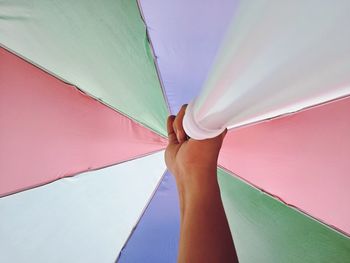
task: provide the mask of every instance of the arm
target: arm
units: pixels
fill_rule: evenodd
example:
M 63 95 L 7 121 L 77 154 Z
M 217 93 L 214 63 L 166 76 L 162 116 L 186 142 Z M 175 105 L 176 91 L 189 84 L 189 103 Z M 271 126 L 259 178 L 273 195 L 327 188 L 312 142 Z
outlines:
M 238 262 L 234 245 L 222 202 L 219 187 L 217 180 L 217 161 L 219 153 L 226 131 L 217 137 L 211 139 L 199 141 L 191 139 L 186 140 L 186 135 L 183 129 L 182 124 L 183 117 L 187 106 L 183 106 L 177 116 L 169 116 L 167 125 L 169 138 L 169 143 L 165 153 L 165 157 L 168 168 L 175 177 L 179 194 L 180 206 L 180 219 L 181 221 L 178 263 L 189 262 Z

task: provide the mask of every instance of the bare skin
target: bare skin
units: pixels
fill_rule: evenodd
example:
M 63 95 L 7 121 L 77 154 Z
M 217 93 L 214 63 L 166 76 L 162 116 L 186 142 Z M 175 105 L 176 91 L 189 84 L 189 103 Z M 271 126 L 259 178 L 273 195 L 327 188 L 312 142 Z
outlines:
M 202 140 L 187 139 L 182 123 L 186 108 L 185 104 L 179 112 L 177 116 L 169 116 L 167 124 L 169 142 L 165 154 L 166 165 L 175 177 L 179 194 L 180 208 L 180 221 L 181 219 L 178 263 L 214 263 L 218 262 L 223 263 L 227 262 L 234 263 L 238 261 L 233 241 L 222 202 L 217 177 L 217 162 L 221 146 L 227 131 L 212 139 Z

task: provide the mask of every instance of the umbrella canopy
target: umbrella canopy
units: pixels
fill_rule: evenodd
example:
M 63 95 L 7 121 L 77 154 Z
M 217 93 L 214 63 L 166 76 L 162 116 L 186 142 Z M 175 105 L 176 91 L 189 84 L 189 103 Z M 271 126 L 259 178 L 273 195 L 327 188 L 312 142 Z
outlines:
M 233 43 L 249 40 L 243 49 L 235 48 L 239 59 L 228 56 L 229 63 L 256 62 L 244 65 L 250 71 L 259 72 L 258 61 L 263 63 L 275 49 L 281 55 L 273 61 L 281 76 L 286 76 L 281 61 L 291 55 L 284 48 L 290 44 L 288 30 L 278 43 L 254 61 L 254 50 L 269 42 L 258 32 L 266 32 L 270 37 L 286 28 L 290 30 L 304 26 L 308 17 L 311 21 L 305 30 L 319 28 L 322 39 L 327 40 L 323 33 L 328 32 L 329 41 L 319 45 L 313 52 L 328 50 L 327 59 L 337 57 L 336 64 L 328 64 L 328 71 L 315 61 L 304 69 L 314 69 L 312 86 L 333 91 L 338 95 L 320 97 L 320 93 L 301 94 L 309 101 L 308 108 L 277 117 L 282 112 L 256 119 L 257 114 L 266 114 L 263 106 L 255 106 L 258 99 L 264 99 L 264 92 L 257 92 L 265 85 L 245 87 L 258 91 L 233 104 L 246 110 L 251 104 L 255 113 L 246 115 L 258 123 L 229 130 L 220 155 L 218 175 L 224 204 L 240 262 L 350 262 L 350 230 L 349 189 L 350 124 L 348 120 L 350 105 L 347 58 L 350 45 L 346 25 L 349 5 L 342 1 L 318 6 L 315 0 L 299 6 L 292 1 L 288 4 L 270 5 L 266 2 L 252 6 L 249 1 L 216 0 L 200 1 L 74 1 L 16 0 L 0 2 L 0 262 L 176 262 L 179 233 L 179 212 L 176 185 L 163 160 L 163 151 L 166 146 L 165 120 L 168 114 L 175 114 L 182 104 L 199 97 L 207 110 L 225 108 L 225 92 L 219 92 L 213 82 L 230 79 L 231 73 L 223 74 L 228 67 L 224 58 Z M 271 104 L 282 110 L 287 100 L 280 100 Z M 297 98 L 289 86 L 289 92 L 283 98 Z M 220 106 L 210 107 L 213 98 L 218 99 Z M 343 27 L 328 27 L 334 23 L 344 22 Z M 284 83 L 281 77 L 266 83 Z M 312 89 L 307 86 L 300 85 L 301 93 Z M 298 58 L 308 62 L 308 53 Z M 206 111 L 207 116 L 215 116 L 215 112 Z M 298 23 L 293 23 L 293 17 L 299 17 Z M 300 84 L 306 78 L 300 73 Z M 316 23 L 321 17 L 323 25 Z

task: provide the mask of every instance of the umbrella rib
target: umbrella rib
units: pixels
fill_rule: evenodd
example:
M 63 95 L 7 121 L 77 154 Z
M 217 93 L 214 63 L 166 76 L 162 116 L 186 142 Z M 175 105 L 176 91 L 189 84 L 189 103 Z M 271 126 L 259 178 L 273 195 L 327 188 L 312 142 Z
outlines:
M 301 112 L 309 110 L 313 108 L 320 107 L 325 105 L 336 101 L 341 100 L 348 98 L 350 98 L 350 94 L 346 94 L 332 99 L 308 106 L 306 106 L 300 109 L 293 111 L 284 113 L 271 117 L 264 119 L 259 120 L 248 123 L 243 124 L 236 126 L 229 126 L 228 129 L 229 131 L 233 130 L 247 127 L 270 121 L 276 119 L 287 117 L 292 115 L 297 114 Z
M 164 148 L 161 148 L 161 149 L 137 155 L 128 159 L 122 160 L 118 162 L 91 169 L 89 167 L 87 170 L 83 170 L 72 174 L 70 175 L 66 175 L 51 181 L 43 183 L 36 184 L 27 188 L 20 189 L 13 192 L 10 192 L 6 194 L 2 195 L 0 195 L 0 199 L 6 197 L 17 194 L 23 192 L 31 190 L 51 184 L 56 182 L 57 181 L 81 175 L 88 172 L 95 171 L 103 169 L 117 165 L 145 157 L 146 157 L 159 152 L 164 151 Z
M 146 34 L 147 40 L 149 44 L 152 54 L 153 60 L 156 70 L 157 75 L 160 85 L 164 100 L 166 104 L 167 108 L 169 114 L 171 114 L 171 110 L 170 105 L 167 94 L 165 89 L 163 80 L 161 76 L 160 69 L 158 63 L 157 58 L 153 44 L 152 40 L 151 39 L 146 21 L 142 8 L 140 1 L 141 0 L 137 0 L 137 4 L 140 14 L 142 20 L 145 26 L 146 30 Z
M 164 178 L 168 170 L 169 169 L 165 169 L 164 173 L 163 173 L 158 182 L 147 203 L 141 212 L 139 217 L 136 222 L 124 244 L 118 255 L 118 256 L 115 261 L 115 263 L 117 263 L 119 260 L 121 256 L 123 250 L 124 250 L 133 234 L 141 220 L 146 211 L 150 204 Z
M 125 113 L 119 110 L 113 106 L 99 98 L 88 92 L 82 89 L 77 85 L 70 82 L 49 70 L 41 66 L 30 59 L 22 55 L 8 47 L 7 46 L 0 43 L 0 47 L 8 51 L 21 59 L 27 63 L 28 63 L 32 65 L 38 69 L 46 73 L 68 85 L 69 85 L 73 88 L 74 88 L 84 95 L 89 97 L 97 101 L 103 105 L 109 108 L 123 116 L 129 119 L 142 127 L 143 127 L 155 134 L 164 138 L 168 138 L 165 135 L 157 131 L 151 127 L 139 121 Z
M 319 223 L 329 229 L 336 232 L 341 235 L 347 238 L 350 238 L 350 233 L 348 233 L 330 224 L 328 224 L 320 219 L 317 218 L 313 216 L 307 212 L 301 209 L 300 208 L 286 202 L 282 199 L 276 195 L 273 194 L 265 190 L 250 182 L 221 165 L 218 165 L 218 169 L 219 168 L 223 170 L 227 173 L 234 177 L 253 188 L 261 192 L 277 201 L 282 203 L 288 207 L 296 211 L 313 220 Z

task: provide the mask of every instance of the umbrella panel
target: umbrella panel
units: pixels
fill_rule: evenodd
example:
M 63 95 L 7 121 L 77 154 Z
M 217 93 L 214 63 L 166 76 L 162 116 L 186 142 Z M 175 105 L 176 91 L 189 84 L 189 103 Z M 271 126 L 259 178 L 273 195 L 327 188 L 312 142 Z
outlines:
M 348 160 L 350 155 L 350 142 L 349 138 L 350 130 L 349 116 L 350 112 L 350 97 L 338 100 L 291 115 L 230 131 L 225 139 L 219 162 L 221 165 L 257 187 L 281 199 L 285 202 L 298 208 L 345 233 L 350 233 L 350 212 L 349 208 L 350 198 L 348 190 L 350 186 L 350 164 Z
M 1 198 L 0 203 L 0 245 L 1 249 L 0 262 L 58 262 L 98 262 L 105 263 L 114 262 L 147 203 L 166 169 L 163 160 L 163 151 L 145 157 L 106 168 L 81 174 L 74 177 L 62 179 L 46 185 Z
M 136 0 L 130 1 L 106 1 L 102 3 L 91 0 L 78 0 L 73 2 L 69 0 L 56 1 L 34 0 L 29 2 L 25 0 L 16 0 L 8 2 L 0 2 L 0 45 L 6 47 L 40 67 L 69 83 L 74 85 L 91 95 L 161 134 L 166 134 L 164 125 L 167 115 L 167 109 L 157 75 L 151 51 L 146 34 L 146 28 L 141 17 Z
M 0 120 L 1 124 L 0 135 L 0 196 L 12 193 L 50 182 L 66 176 L 71 176 L 83 171 L 95 169 L 127 160 L 160 150 L 165 147 L 166 143 L 164 139 L 154 133 L 79 91 L 73 86 L 66 84 L 7 51 L 0 47 Z

